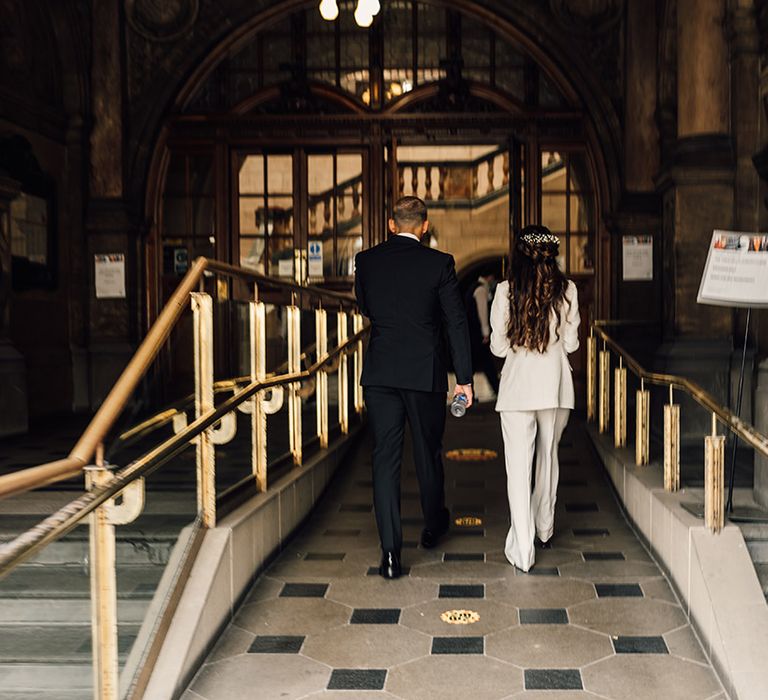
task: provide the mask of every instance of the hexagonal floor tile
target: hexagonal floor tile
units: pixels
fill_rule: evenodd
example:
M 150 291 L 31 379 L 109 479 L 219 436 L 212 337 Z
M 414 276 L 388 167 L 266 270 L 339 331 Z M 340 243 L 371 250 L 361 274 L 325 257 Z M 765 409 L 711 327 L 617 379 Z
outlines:
M 486 598 L 491 599 L 497 599 L 507 604 L 522 608 L 567 608 L 576 604 L 595 599 L 596 595 L 594 587 L 590 584 L 585 582 L 557 577 L 517 576 L 512 579 L 499 582 L 490 582 L 486 588 Z
M 614 700 L 656 700 L 660 698 L 667 700 L 697 700 L 711 697 L 722 688 L 713 671 L 709 668 L 671 656 L 645 655 L 625 655 L 621 654 L 591 666 L 581 671 L 585 689 Z
M 423 565 L 412 566 L 410 574 L 411 578 L 422 578 L 434 580 L 446 580 L 457 581 L 479 579 L 486 581 L 504 579 L 515 573 L 508 564 L 504 565 L 500 563 L 492 562 L 453 561 L 445 562 L 441 561 Z
M 299 655 L 261 655 L 247 654 L 204 666 L 198 674 L 190 688 L 194 692 L 198 693 L 207 700 L 238 700 L 253 693 L 254 688 L 258 688 L 259 700 L 291 700 L 325 688 L 331 671 L 322 664 Z M 291 678 L 291 684 L 286 684 L 286 678 Z
M 443 700 L 465 700 L 469 698 L 476 700 L 500 700 L 522 689 L 523 685 L 523 675 L 521 670 L 493 659 L 481 656 L 462 656 L 461 663 L 457 663 L 455 657 L 445 656 L 431 656 L 400 666 L 390 671 L 385 688 L 405 700 L 424 700 L 426 688 L 430 697 L 439 698 Z
M 350 608 L 323 598 L 279 598 L 277 599 L 246 605 L 238 612 L 234 620 L 235 625 L 254 634 L 306 635 L 316 632 L 321 632 L 347 623 L 351 614 Z
M 571 623 L 612 635 L 644 636 L 653 635 L 660 635 L 687 624 L 683 611 L 678 607 L 659 601 L 643 598 L 604 598 L 576 606 L 569 611 Z
M 356 579 L 348 579 L 333 581 L 326 595 L 328 599 L 353 607 L 404 607 L 438 598 L 438 584 L 432 581 L 411 579 L 410 577 L 404 577 L 394 580 L 386 580 L 379 576 L 367 576 Z
M 489 635 L 486 641 L 486 654 L 525 668 L 578 668 L 614 654 L 613 647 L 608 636 L 567 625 L 524 625 Z
M 397 625 L 351 625 L 308 636 L 302 649 L 302 654 L 335 668 L 387 668 L 428 655 L 431 643 L 430 637 L 414 630 Z
M 659 568 L 652 563 L 629 561 L 584 561 L 580 563 L 566 564 L 561 567 L 561 576 L 575 578 L 593 582 L 636 582 L 641 581 L 645 578 L 655 578 L 659 576 Z

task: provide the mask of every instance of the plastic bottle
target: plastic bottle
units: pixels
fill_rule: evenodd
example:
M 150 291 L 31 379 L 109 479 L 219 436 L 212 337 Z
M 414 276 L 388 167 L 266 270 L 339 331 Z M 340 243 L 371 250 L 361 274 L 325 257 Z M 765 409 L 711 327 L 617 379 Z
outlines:
M 455 417 L 459 418 L 465 415 L 467 408 L 468 399 L 464 393 L 455 395 L 450 405 L 451 414 Z

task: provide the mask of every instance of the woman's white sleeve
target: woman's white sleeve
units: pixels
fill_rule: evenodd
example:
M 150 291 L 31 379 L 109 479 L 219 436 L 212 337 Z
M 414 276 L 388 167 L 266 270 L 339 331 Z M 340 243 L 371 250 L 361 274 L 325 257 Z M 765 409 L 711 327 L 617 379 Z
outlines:
M 569 282 L 569 289 L 567 290 L 566 297 L 567 308 L 563 342 L 566 353 L 571 353 L 575 351 L 579 348 L 579 340 L 578 331 L 580 323 L 580 317 L 578 305 L 578 295 L 576 287 L 573 282 Z
M 492 353 L 498 357 L 506 357 L 510 347 L 508 336 L 507 337 L 510 304 L 507 285 L 499 285 L 492 304 L 490 316 L 491 333 L 490 340 L 490 348 Z

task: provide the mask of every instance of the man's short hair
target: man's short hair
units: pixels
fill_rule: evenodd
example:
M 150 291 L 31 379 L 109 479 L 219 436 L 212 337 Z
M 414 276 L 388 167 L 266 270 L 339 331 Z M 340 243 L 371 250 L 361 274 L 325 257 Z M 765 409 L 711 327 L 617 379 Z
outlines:
M 421 226 L 427 218 L 427 208 L 425 202 L 417 196 L 406 196 L 399 199 L 395 204 L 393 211 L 393 218 L 398 229 L 412 229 Z

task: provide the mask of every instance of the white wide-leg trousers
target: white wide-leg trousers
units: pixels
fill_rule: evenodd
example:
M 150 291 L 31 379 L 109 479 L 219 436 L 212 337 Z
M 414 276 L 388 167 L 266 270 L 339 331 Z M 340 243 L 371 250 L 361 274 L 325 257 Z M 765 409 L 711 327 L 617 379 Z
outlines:
M 507 488 L 511 519 L 511 525 L 505 542 L 505 554 L 509 562 L 527 572 L 534 564 L 534 537 L 536 533 L 544 543 L 552 537 L 557 488 L 559 476 L 558 445 L 569 418 L 570 409 L 555 408 L 533 411 L 500 411 L 505 453 L 505 462 L 507 474 Z M 531 493 L 531 477 L 535 452 L 536 458 L 535 487 Z

